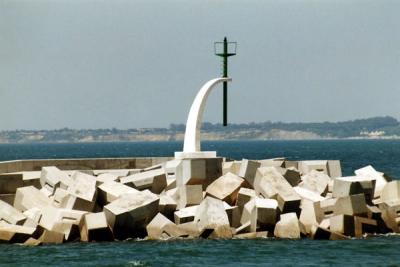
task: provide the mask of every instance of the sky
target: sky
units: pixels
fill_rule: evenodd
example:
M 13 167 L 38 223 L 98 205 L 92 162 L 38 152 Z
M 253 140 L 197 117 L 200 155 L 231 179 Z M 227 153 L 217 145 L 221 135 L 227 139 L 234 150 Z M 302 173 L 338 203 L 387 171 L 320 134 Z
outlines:
M 187 1 L 169 0 L 151 1 L 35 0 L 0 0 L 0 130 L 29 129 L 88 128 L 122 128 L 168 127 L 172 123 L 185 123 L 190 106 L 197 92 L 204 83 L 221 75 L 221 60 L 214 55 L 213 42 L 222 40 L 224 36 L 238 43 L 236 56 L 229 58 L 229 76 L 234 80 L 229 85 L 229 122 L 240 123 L 272 121 L 300 122 L 338 121 L 387 115 L 400 119 L 400 1 L 336 0 L 225 1 L 195 0 Z M 222 123 L 222 86 L 218 86 L 209 97 L 203 121 Z

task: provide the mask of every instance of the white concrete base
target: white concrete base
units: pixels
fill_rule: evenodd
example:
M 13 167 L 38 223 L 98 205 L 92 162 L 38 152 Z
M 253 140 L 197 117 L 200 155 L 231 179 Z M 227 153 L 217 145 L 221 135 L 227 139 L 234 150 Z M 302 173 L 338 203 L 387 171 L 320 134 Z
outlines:
M 199 151 L 195 152 L 175 152 L 175 159 L 191 159 L 208 158 L 216 158 L 217 156 L 216 151 Z

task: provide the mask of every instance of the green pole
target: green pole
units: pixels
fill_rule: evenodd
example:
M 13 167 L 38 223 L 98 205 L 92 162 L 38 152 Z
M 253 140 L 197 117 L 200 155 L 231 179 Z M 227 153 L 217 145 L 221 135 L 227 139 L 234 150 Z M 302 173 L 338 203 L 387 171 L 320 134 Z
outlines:
M 228 105 L 227 98 L 228 98 L 227 93 L 227 81 L 223 82 L 223 126 L 227 126 L 228 115 L 227 112 Z M 223 76 L 224 78 L 228 77 L 228 44 L 226 36 L 224 39 L 223 48 Z

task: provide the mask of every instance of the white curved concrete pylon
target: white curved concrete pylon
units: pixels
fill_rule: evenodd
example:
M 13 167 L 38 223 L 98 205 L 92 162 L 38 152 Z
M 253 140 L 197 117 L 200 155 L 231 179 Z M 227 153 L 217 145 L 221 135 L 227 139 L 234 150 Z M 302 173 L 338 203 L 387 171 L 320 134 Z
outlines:
M 196 96 L 192 104 L 188 117 L 186 125 L 186 129 L 185 133 L 183 153 L 189 153 L 200 152 L 200 130 L 202 122 L 202 118 L 204 110 L 208 96 L 213 88 L 218 84 L 225 81 L 231 81 L 231 78 L 217 78 L 211 80 L 204 84 Z

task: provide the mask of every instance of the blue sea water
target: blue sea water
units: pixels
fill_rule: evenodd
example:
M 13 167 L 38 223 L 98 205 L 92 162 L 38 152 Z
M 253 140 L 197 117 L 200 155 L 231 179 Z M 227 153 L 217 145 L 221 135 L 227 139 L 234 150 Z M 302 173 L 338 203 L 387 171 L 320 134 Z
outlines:
M 269 239 L 247 240 L 195 240 L 158 242 L 133 240 L 121 242 L 91 243 L 86 244 L 78 243 L 37 247 L 25 247 L 18 245 L 0 245 L 0 266 L 343 266 L 400 266 L 400 237 L 395 235 L 389 236 L 375 236 L 364 239 L 339 241 L 313 241 L 304 239 L 295 241 Z M 318 141 L 240 141 L 206 142 L 202 144 L 202 150 L 217 150 L 219 155 L 235 159 L 247 158 L 256 159 L 283 157 L 293 160 L 320 159 L 341 159 L 343 175 L 351 175 L 355 169 L 371 164 L 378 170 L 384 172 L 395 179 L 400 177 L 400 140 L 320 140 Z M 173 152 L 182 150 L 182 142 L 138 142 L 136 143 L 93 143 L 71 144 L 14 144 L 0 145 L 0 161 L 20 159 L 60 158 L 113 157 L 158 156 L 173 156 Z

